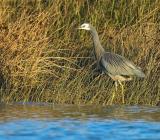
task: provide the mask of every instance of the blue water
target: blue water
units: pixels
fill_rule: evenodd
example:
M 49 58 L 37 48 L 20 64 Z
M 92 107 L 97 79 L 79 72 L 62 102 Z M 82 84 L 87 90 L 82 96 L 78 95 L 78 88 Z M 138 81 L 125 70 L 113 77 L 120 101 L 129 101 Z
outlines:
M 4 105 L 4 104 L 0 106 L 0 140 L 51 140 L 49 139 L 58 140 L 160 140 L 160 109 L 157 107 L 139 107 L 135 106 L 131 107 L 110 106 L 106 107 L 82 106 L 58 106 L 43 104 L 30 104 L 24 105 L 20 104 Z

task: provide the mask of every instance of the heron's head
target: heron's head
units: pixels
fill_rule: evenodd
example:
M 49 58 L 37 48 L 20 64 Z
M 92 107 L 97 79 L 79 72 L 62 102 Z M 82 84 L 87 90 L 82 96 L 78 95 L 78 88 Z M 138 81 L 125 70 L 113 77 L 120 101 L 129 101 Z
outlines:
M 88 23 L 83 23 L 78 29 L 91 30 L 91 25 Z

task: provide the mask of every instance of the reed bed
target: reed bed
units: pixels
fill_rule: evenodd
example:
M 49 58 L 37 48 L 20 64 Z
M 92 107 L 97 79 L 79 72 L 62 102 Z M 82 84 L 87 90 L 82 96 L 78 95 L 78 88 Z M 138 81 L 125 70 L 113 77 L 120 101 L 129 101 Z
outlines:
M 64 104 L 95 104 L 107 105 L 115 89 L 113 81 L 107 75 L 99 76 L 101 74 L 96 71 L 96 65 L 94 57 L 92 40 L 90 34 L 84 31 L 80 31 L 76 29 L 79 25 L 85 22 L 89 22 L 97 28 L 102 44 L 106 50 L 117 53 L 126 57 L 142 68 L 146 76 L 143 80 L 136 78 L 132 81 L 125 83 L 125 104 L 131 105 L 157 105 L 160 101 L 160 11 L 160 0 L 118 0 L 120 1 L 112 0 L 76 0 L 58 0 L 54 1 L 50 0 L 1 0 L 0 3 L 0 64 L 0 101 L 5 103 L 14 102 L 50 102 Z M 121 97 L 121 88 L 119 87 L 113 104 L 122 104 Z

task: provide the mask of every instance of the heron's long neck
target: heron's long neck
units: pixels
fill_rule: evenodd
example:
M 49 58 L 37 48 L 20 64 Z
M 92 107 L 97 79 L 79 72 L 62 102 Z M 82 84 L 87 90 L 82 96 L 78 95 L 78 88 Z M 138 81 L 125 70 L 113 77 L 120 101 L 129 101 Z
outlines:
M 98 34 L 95 28 L 93 27 L 91 31 L 91 34 L 93 39 L 95 50 L 95 52 L 97 60 L 99 60 L 101 56 L 105 51 L 100 42 Z

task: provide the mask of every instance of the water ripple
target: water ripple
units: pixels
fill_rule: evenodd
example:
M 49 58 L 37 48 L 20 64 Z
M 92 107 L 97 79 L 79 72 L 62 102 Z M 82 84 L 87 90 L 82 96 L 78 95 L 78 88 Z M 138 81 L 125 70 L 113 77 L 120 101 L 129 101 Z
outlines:
M 69 140 L 160 140 L 160 108 L 149 107 L 125 106 L 121 107 L 113 106 L 104 107 L 82 106 L 72 106 L 38 105 L 30 104 L 26 105 L 18 104 L 14 104 L 10 105 L 0 105 L 0 140 L 6 140 L 10 139 L 19 140 L 44 140 L 48 139 Z

